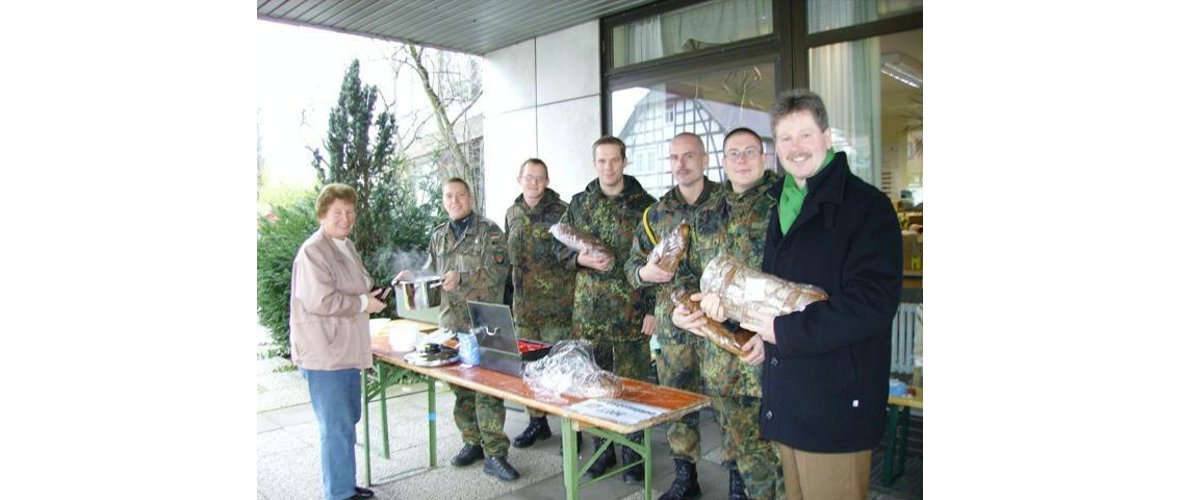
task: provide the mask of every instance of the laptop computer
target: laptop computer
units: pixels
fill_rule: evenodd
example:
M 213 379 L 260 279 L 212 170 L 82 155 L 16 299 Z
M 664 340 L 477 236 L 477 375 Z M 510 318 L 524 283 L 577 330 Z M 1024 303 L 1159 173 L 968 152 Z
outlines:
M 483 326 L 487 328 L 487 334 L 477 334 L 477 340 L 480 347 L 479 366 L 515 376 L 521 376 L 523 364 L 518 344 L 518 339 L 510 309 L 507 305 L 468 301 L 467 304 L 473 327 L 477 328 Z

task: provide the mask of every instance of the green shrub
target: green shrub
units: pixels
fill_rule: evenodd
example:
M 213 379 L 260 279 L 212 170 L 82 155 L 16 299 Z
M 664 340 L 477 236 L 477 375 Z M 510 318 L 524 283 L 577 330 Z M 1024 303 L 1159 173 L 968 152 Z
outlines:
M 292 263 L 299 248 L 319 227 L 314 208 L 316 193 L 312 192 L 299 197 L 292 205 L 275 207 L 274 213 L 277 218 L 274 223 L 264 217 L 259 217 L 257 248 L 257 304 L 259 323 L 270 331 L 270 336 L 274 345 L 270 353 L 290 359 L 289 328 L 290 311 L 289 306 Z
M 430 228 L 445 220 L 436 171 L 419 176 L 407 171 L 410 167 L 401 152 L 395 151 L 393 137 L 396 128 L 391 112 L 374 113 L 378 91 L 374 85 L 365 86 L 359 79 L 359 62 L 354 60 L 345 74 L 338 103 L 330 112 L 328 136 L 324 143 L 325 157 L 317 148 L 312 155 L 320 183 L 341 182 L 357 190 L 357 219 L 350 235 L 376 285 L 389 283 L 405 262 L 424 259 Z M 270 350 L 272 354 L 290 358 L 289 314 L 291 267 L 296 253 L 302 244 L 320 226 L 314 214 L 314 203 L 318 187 L 289 205 L 275 207 L 276 223 L 260 217 L 258 236 L 258 311 L 260 324 L 269 329 L 275 347 Z M 396 369 L 390 371 L 391 383 L 408 383 L 426 379 L 412 372 Z M 370 317 L 395 317 L 395 306 L 391 303 L 385 310 Z M 418 192 L 426 193 L 426 201 L 418 202 Z

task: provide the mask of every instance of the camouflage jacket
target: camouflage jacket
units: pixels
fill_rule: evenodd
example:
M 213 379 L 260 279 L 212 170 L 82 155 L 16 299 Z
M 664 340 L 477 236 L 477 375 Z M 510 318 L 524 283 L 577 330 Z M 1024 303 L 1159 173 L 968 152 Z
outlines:
M 624 263 L 628 256 L 634 232 L 645 208 L 655 201 L 634 177 L 624 175 L 624 188 L 619 196 L 609 197 L 603 194 L 596 179 L 587 185 L 586 190 L 573 196 L 567 211 L 561 218 L 561 222 L 584 231 L 600 239 L 615 254 L 616 264 L 609 272 L 603 272 L 578 266 L 576 262 L 577 254 L 560 243 L 555 242 L 561 262 L 571 269 L 577 269 L 572 320 L 576 338 L 600 338 L 610 340 L 632 340 L 644 337 L 641 331 L 643 316 L 652 312 L 652 296 L 632 287 L 625 276 Z
M 441 276 L 450 271 L 457 271 L 460 275 L 460 285 L 452 291 L 442 291 L 439 326 L 453 330 L 470 330 L 471 323 L 466 304 L 468 300 L 495 303 L 503 302 L 505 282 L 510 269 L 504 235 L 500 228 L 492 221 L 475 214 L 473 219 L 457 240 L 448 226 L 449 221 L 436 226 L 432 231 L 425 269 L 432 270 Z
M 766 193 L 780 177 L 767 170 L 758 184 L 741 194 L 735 193 L 729 180 L 724 183 L 724 197 L 698 209 L 697 224 L 694 228 L 687 255 L 680 269 L 693 275 L 690 288 L 699 289 L 699 279 L 705 265 L 719 253 L 725 252 L 756 269 L 760 268 L 770 211 L 775 210 L 778 201 Z M 711 342 L 703 341 L 704 347 L 701 358 L 702 392 L 708 395 L 742 395 L 762 397 L 760 380 L 761 366 L 751 366 L 744 363 L 736 356 L 721 349 Z M 731 321 L 726 326 L 737 327 Z
M 685 264 L 687 260 L 687 254 L 673 280 L 667 283 L 655 284 L 642 281 L 637 273 L 647 262 L 648 255 L 660 239 L 682 221 L 690 226 L 690 249 L 691 245 L 691 234 L 695 231 L 698 208 L 719 205 L 724 200 L 724 193 L 720 184 L 705 178 L 702 192 L 694 204 L 690 205 L 684 199 L 677 186 L 671 189 L 646 211 L 646 227 L 642 218 L 636 228 L 625 270 L 628 281 L 636 288 L 649 288 L 655 296 L 654 312 L 656 319 L 656 334 L 661 345 L 695 343 L 699 337 L 674 327 L 671 320 L 671 313 L 675 306 L 671 302 L 670 295 L 676 288 L 684 286 L 686 281 L 695 288 L 699 278 L 695 278 Z
M 517 326 L 523 330 L 535 330 L 545 326 L 570 328 L 573 302 L 574 272 L 560 263 L 555 248 L 555 241 L 548 231 L 551 226 L 559 221 L 568 206 L 555 191 L 547 188 L 535 207 L 529 207 L 522 193 L 507 210 L 505 224 L 509 259 L 512 267 L 513 303 L 513 312 Z

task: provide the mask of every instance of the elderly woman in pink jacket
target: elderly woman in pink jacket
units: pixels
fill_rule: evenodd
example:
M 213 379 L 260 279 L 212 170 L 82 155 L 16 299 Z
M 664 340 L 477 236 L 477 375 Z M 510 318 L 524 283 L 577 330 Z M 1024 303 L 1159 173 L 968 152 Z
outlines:
M 357 192 L 345 184 L 329 184 L 323 188 L 316 201 L 316 214 L 321 226 L 302 246 L 295 257 L 292 270 L 290 313 L 290 334 L 292 359 L 307 382 L 320 433 L 321 461 L 325 498 L 329 500 L 373 497 L 373 491 L 356 485 L 355 427 L 361 416 L 361 371 L 372 366 L 368 315 L 386 308 L 371 290 L 372 280 L 353 244 L 347 237 L 356 221 Z

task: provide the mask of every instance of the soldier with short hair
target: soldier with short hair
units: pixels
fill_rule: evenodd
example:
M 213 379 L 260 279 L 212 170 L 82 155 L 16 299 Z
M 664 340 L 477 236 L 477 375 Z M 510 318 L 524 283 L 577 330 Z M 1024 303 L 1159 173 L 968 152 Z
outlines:
M 727 134 L 723 143 L 723 164 L 727 179 L 723 184 L 723 196 L 710 201 L 700 208 L 694 235 L 684 265 L 695 279 L 689 288 L 695 292 L 705 265 L 718 254 L 725 253 L 757 270 L 761 264 L 769 213 L 777 201 L 767 193 L 779 178 L 774 172 L 765 170 L 762 139 L 755 131 L 738 127 Z M 785 498 L 785 492 L 777 449 L 773 443 L 761 438 L 759 432 L 759 410 L 762 394 L 760 379 L 762 366 L 743 363 L 738 357 L 701 338 L 701 392 L 709 396 L 724 435 L 725 453 L 724 462 L 730 473 L 730 499 L 750 498 L 761 499 Z M 684 309 L 676 307 L 671 320 L 679 326 L 690 330 L 699 326 L 702 312 L 688 317 Z
M 555 241 L 548 229 L 560 220 L 569 206 L 549 187 L 548 167 L 541 159 L 531 158 L 521 164 L 517 180 L 523 192 L 506 211 L 505 224 L 513 290 L 512 306 L 515 325 L 521 338 L 536 339 L 552 344 L 573 337 L 571 311 L 573 304 L 574 272 L 560 262 L 554 249 Z M 512 441 L 513 446 L 520 448 L 530 447 L 539 439 L 544 440 L 552 436 L 545 413 L 529 407 L 529 426 Z
M 472 212 L 474 202 L 468 185 L 462 178 L 450 178 L 443 185 L 443 205 L 450 219 L 432 230 L 425 269 L 441 274 L 443 291 L 440 312 L 440 327 L 455 331 L 469 331 L 472 325 L 466 301 L 501 302 L 509 269 L 508 254 L 503 233 L 496 223 Z M 509 443 L 503 430 L 505 415 L 503 399 L 451 385 L 455 397 L 454 418 L 465 445 L 450 463 L 454 466 L 467 466 L 483 457 L 484 472 L 505 481 L 516 480 L 520 475 L 506 460 Z M 414 279 L 412 271 L 402 271 L 394 280 Z
M 585 191 L 575 194 L 560 222 L 596 237 L 615 254 L 616 266 L 608 268 L 608 259 L 574 251 L 558 243 L 560 260 L 576 271 L 573 312 L 574 337 L 591 342 L 596 363 L 602 368 L 622 377 L 643 379 L 649 370 L 651 357 L 647 336 L 655 330 L 651 296 L 632 287 L 626 277 L 623 263 L 629 252 L 633 235 L 644 209 L 655 201 L 635 178 L 622 173 L 627 164 L 625 143 L 612 136 L 604 136 L 591 145 L 597 178 L 587 185 Z M 586 475 L 591 478 L 599 476 L 617 463 L 612 445 L 592 464 Z M 624 463 L 638 458 L 629 454 L 623 454 Z M 603 444 L 601 438 L 595 438 L 596 449 Z
M 626 266 L 628 279 L 635 288 L 652 290 L 655 295 L 656 334 L 660 347 L 656 362 L 660 385 L 701 393 L 700 372 L 701 339 L 677 328 L 671 323 L 672 303 L 669 295 L 685 280 L 694 283 L 700 280 L 678 270 L 667 271 L 648 261 L 648 256 L 660 239 L 684 222 L 695 232 L 697 212 L 701 207 L 715 205 L 724 197 L 720 184 L 705 177 L 704 172 L 710 160 L 700 136 L 689 132 L 676 135 L 669 144 L 669 161 L 672 175 L 677 184 L 645 211 L 635 233 Z M 700 457 L 699 412 L 692 412 L 671 423 L 667 435 L 676 473 L 674 481 L 659 500 L 674 500 L 699 496 L 701 491 L 697 478 L 696 464 Z

